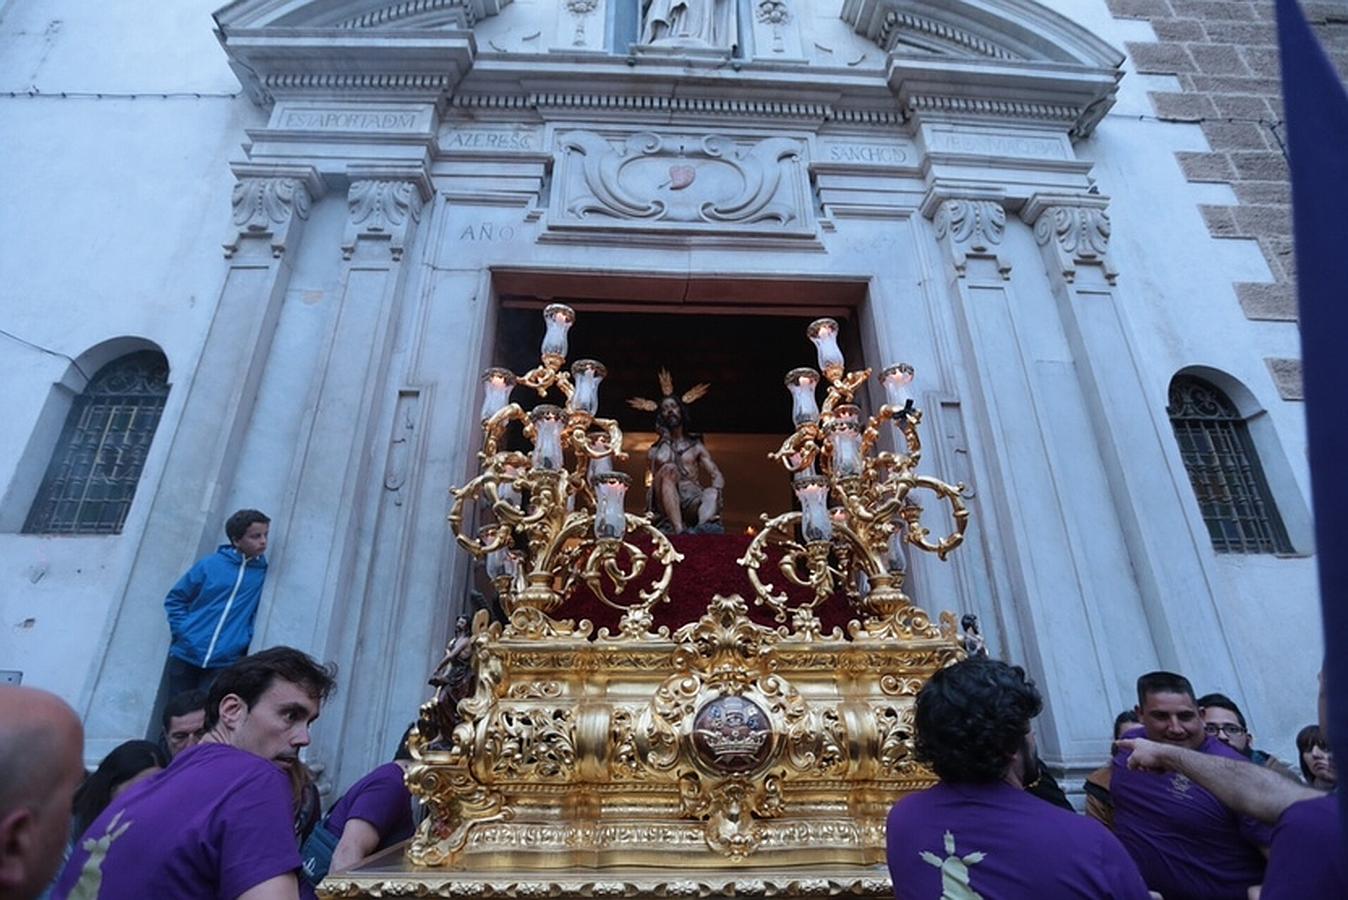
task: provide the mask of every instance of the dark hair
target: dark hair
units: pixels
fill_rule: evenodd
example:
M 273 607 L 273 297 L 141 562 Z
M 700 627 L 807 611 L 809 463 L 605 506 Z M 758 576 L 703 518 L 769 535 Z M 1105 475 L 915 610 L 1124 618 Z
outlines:
M 225 532 L 231 544 L 235 543 L 245 535 L 251 525 L 259 523 L 266 524 L 271 522 L 270 518 L 258 510 L 254 509 L 240 509 L 229 516 L 225 524 Z
M 412 757 L 408 744 L 413 731 L 417 726 L 417 722 L 412 722 L 405 730 L 395 751 L 393 761 L 410 761 Z
M 1298 751 L 1298 759 L 1303 776 L 1307 784 L 1312 784 L 1314 778 L 1304 760 L 1304 755 L 1314 748 L 1318 747 L 1325 750 L 1330 750 L 1328 739 L 1317 724 L 1311 724 L 1302 728 L 1298 733 L 1295 740 Z
M 325 667 L 303 652 L 290 647 L 278 646 L 245 657 L 222 671 L 216 678 L 210 689 L 206 704 L 205 728 L 209 730 L 218 723 L 220 702 L 230 694 L 238 696 L 250 710 L 276 680 L 284 680 L 307 688 L 311 697 L 321 702 L 327 698 L 335 687 L 335 667 L 330 664 Z
M 961 627 L 966 630 L 977 625 L 978 621 L 977 615 L 970 613 L 965 613 L 961 619 Z
M 123 743 L 112 750 L 100 763 L 96 770 L 86 778 L 74 795 L 72 808 L 74 835 L 81 835 L 110 803 L 113 791 L 139 773 L 151 767 L 166 767 L 168 762 L 163 750 L 155 743 L 144 740 L 131 740 Z
M 1145 706 L 1147 696 L 1159 693 L 1173 693 L 1186 695 L 1192 700 L 1196 700 L 1192 686 L 1188 679 L 1181 675 L 1166 671 L 1155 671 L 1140 676 L 1137 681 L 1137 694 L 1139 707 Z
M 199 710 L 204 710 L 207 701 L 208 693 L 205 689 L 192 689 L 178 693 L 170 698 L 164 708 L 161 718 L 161 726 L 166 732 L 171 719 Z
M 1118 714 L 1114 721 L 1114 728 L 1113 733 L 1117 736 L 1120 726 L 1126 723 L 1139 723 L 1140 721 L 1136 711 L 1132 709 L 1126 709 Z
M 1014 754 L 1024 746 L 1030 722 L 1042 709 L 1041 696 L 1022 668 L 979 656 L 937 671 L 917 695 L 915 714 L 915 749 L 917 758 L 931 767 L 940 778 L 953 782 L 989 783 L 1003 778 Z
M 1247 722 L 1242 712 L 1235 702 L 1224 694 L 1213 692 L 1197 699 L 1197 704 L 1201 709 L 1210 707 L 1215 708 L 1221 708 L 1227 710 L 1235 715 L 1241 728 L 1248 730 Z

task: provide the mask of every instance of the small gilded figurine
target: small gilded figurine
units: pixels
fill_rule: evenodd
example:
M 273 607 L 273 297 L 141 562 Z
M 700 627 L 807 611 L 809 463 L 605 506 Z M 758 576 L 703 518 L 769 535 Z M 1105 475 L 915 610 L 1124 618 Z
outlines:
M 971 658 L 988 656 L 988 652 L 985 639 L 982 635 L 979 627 L 977 614 L 967 613 L 960 619 L 963 632 L 962 642 L 967 655 Z

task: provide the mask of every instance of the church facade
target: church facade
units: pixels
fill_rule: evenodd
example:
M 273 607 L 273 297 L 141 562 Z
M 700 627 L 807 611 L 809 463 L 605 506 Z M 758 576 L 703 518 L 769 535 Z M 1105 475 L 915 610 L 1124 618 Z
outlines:
M 1138 673 L 1166 667 L 1242 702 L 1263 746 L 1288 755 L 1293 733 L 1312 717 L 1319 628 L 1295 323 L 1247 316 L 1235 287 L 1278 280 L 1255 241 L 1214 238 L 1203 210 L 1230 201 L 1228 185 L 1187 181 L 1175 154 L 1210 149 L 1199 127 L 1158 118 L 1149 92 L 1168 90 L 1173 76 L 1141 74 L 1123 46 L 1156 38 L 1148 22 L 1115 17 L 1103 1 L 926 0 L 288 0 L 187 3 L 150 18 L 135 4 L 41 4 L 12 0 L 0 7 L 12 186 L 1 259 L 7 426 L 0 441 L 1 666 L 66 696 L 85 717 L 90 760 L 147 728 L 168 644 L 161 598 L 180 573 L 219 542 L 230 510 L 257 506 L 273 516 L 270 566 L 254 645 L 291 644 L 339 666 L 341 688 L 320 719 L 309 756 L 341 788 L 388 755 L 417 707 L 475 574 L 445 525 L 449 490 L 475 472 L 482 369 L 497 363 L 509 311 L 561 300 L 619 330 L 625 316 L 703 317 L 712 343 L 719 315 L 840 318 L 855 335 L 856 368 L 911 362 L 926 427 L 925 469 L 969 487 L 970 538 L 948 562 L 913 558 L 909 592 L 927 609 L 978 613 L 993 654 L 1026 665 L 1047 697 L 1038 743 L 1050 765 L 1076 773 L 1097 766 Z M 786 391 L 737 403 L 780 405 L 786 433 Z

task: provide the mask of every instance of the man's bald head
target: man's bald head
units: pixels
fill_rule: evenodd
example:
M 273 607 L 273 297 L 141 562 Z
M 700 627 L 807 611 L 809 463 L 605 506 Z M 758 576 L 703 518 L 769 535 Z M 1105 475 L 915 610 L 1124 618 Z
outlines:
M 43 892 L 58 868 L 69 827 L 73 794 L 84 774 L 82 765 L 83 731 L 78 718 L 70 707 L 53 694 L 31 688 L 0 686 L 0 900 L 27 900 Z

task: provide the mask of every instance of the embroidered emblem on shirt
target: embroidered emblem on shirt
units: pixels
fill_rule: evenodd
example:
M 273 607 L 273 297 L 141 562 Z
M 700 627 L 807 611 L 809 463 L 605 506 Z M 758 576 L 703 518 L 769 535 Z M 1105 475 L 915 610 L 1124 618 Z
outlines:
M 949 830 L 944 835 L 944 848 L 947 855 L 945 859 L 927 851 L 921 851 L 920 856 L 925 862 L 940 869 L 942 881 L 942 893 L 939 900 L 983 900 L 982 896 L 971 887 L 969 867 L 982 861 L 987 854 L 980 852 L 972 852 L 961 857 L 957 854 L 955 838 Z
M 1171 776 L 1170 786 L 1170 790 L 1173 795 L 1180 799 L 1189 799 L 1189 792 L 1193 785 L 1190 779 L 1180 773 L 1176 773 Z
M 102 837 L 97 839 L 89 838 L 84 840 L 80 846 L 90 854 L 82 867 L 79 879 L 68 896 L 69 900 L 97 900 L 101 889 L 102 877 L 102 867 L 112 843 L 122 835 L 133 823 L 129 821 L 117 826 L 125 810 L 121 810 L 109 822 Z

